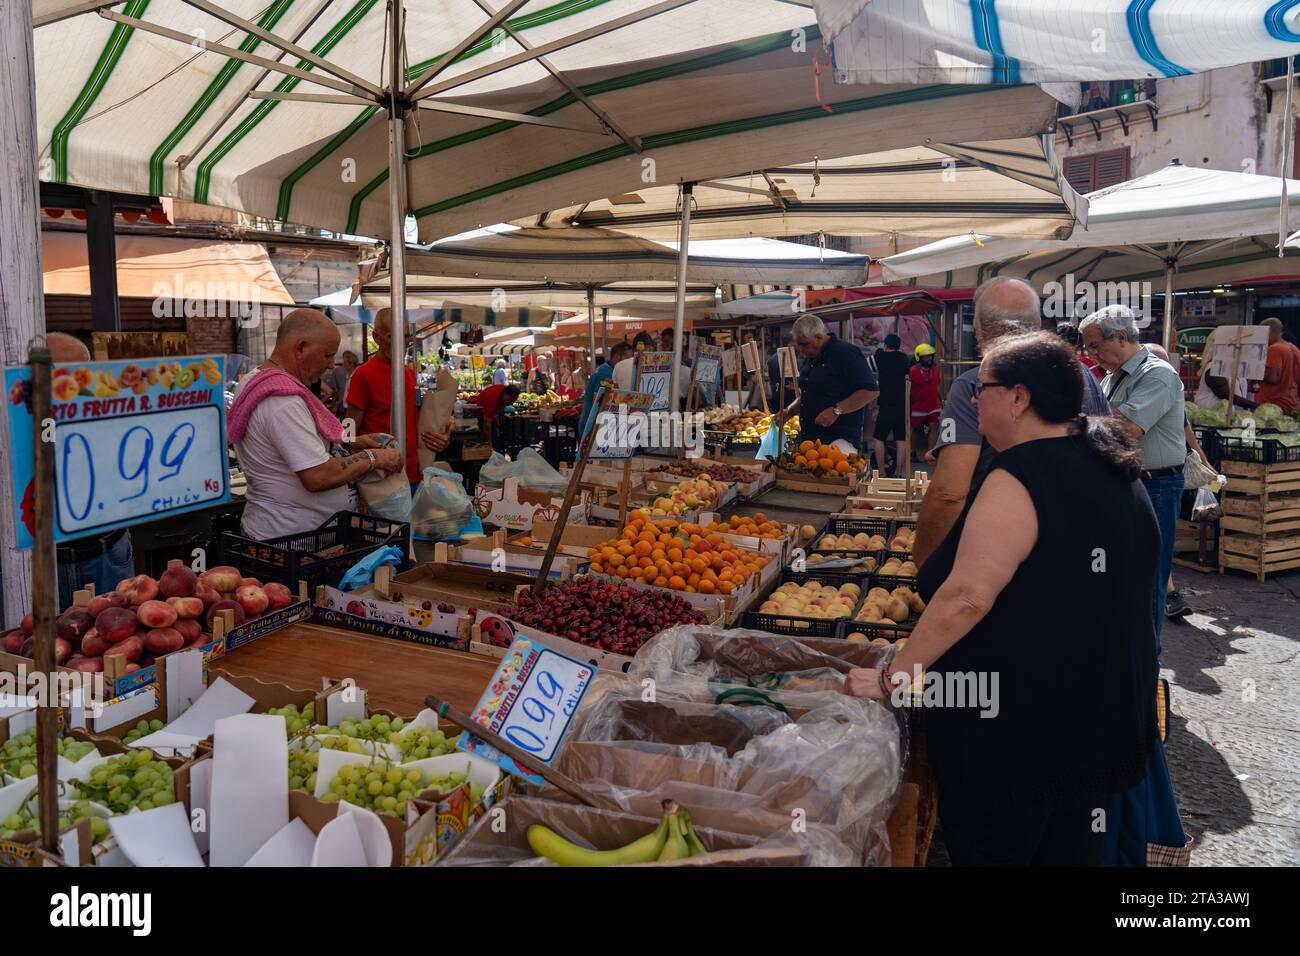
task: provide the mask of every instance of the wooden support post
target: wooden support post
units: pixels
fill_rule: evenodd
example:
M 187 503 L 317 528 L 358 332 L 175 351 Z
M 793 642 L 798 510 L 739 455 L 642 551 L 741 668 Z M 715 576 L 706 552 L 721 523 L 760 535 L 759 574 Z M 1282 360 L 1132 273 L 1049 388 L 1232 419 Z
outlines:
M 37 795 L 42 848 L 53 854 L 59 854 L 57 747 L 58 708 L 56 675 L 54 622 L 57 612 L 58 589 L 54 532 L 54 505 L 55 483 L 53 442 L 43 440 L 45 423 L 51 416 L 52 361 L 48 350 L 34 348 L 29 355 L 32 369 L 31 400 L 34 454 L 34 534 L 33 579 L 34 659 L 35 671 L 45 676 L 45 689 L 38 701 L 36 721 L 38 790 Z
M 5 105 L 0 110 L 0 206 L 0 280 L 0 362 L 9 367 L 27 363 L 27 344 L 45 329 L 39 214 L 38 152 L 33 50 L 32 4 L 26 2 L 0 3 L 0 91 Z M 6 629 L 18 626 L 33 592 L 32 554 L 17 548 L 15 501 L 25 490 L 12 488 L 11 457 L 15 443 L 10 435 L 7 414 L 0 417 L 0 585 L 3 589 L 3 623 Z
M 545 586 L 561 539 L 581 483 L 582 475 L 585 470 L 595 438 L 599 430 L 600 415 L 607 409 L 610 399 L 610 389 L 603 389 L 594 413 L 595 416 L 585 435 L 580 440 L 579 455 L 565 493 L 560 512 L 557 518 L 533 587 L 535 593 L 539 593 Z

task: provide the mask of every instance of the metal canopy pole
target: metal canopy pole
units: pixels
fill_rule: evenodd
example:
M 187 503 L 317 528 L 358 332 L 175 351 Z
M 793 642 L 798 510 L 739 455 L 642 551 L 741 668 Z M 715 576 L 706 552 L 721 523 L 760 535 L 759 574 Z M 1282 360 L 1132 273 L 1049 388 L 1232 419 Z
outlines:
M 594 303 L 594 288 L 593 284 L 587 284 L 586 289 L 587 308 L 589 327 L 589 374 L 594 375 L 596 368 L 596 337 Z
M 1177 260 L 1171 255 L 1166 261 L 1166 282 L 1162 344 L 1168 354 L 1173 357 L 1175 293 L 1174 292 L 1175 276 L 1177 268 Z
M 691 199 L 693 191 L 693 183 L 682 183 L 680 187 L 681 217 L 676 283 L 676 294 L 674 324 L 674 354 L 670 378 L 671 399 L 669 409 L 678 410 L 680 371 L 684 333 L 684 321 L 690 224 Z
M 602 307 L 602 350 L 606 360 L 609 361 L 610 354 L 608 321 L 608 307 Z
M 406 322 L 405 284 L 406 280 L 405 249 L 405 223 L 407 208 L 404 121 L 406 106 L 402 99 L 404 76 L 402 61 L 404 22 L 403 0 L 390 0 L 389 71 L 389 142 L 390 276 L 391 346 L 390 354 L 392 391 L 390 431 L 394 435 L 397 449 L 404 455 L 408 444 L 405 432 L 406 412 L 405 344 Z

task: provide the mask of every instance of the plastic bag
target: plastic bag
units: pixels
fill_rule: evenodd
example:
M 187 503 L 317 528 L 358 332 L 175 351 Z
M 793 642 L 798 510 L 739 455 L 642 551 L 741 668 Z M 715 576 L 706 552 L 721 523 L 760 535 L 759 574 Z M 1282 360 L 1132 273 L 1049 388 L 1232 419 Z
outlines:
M 494 450 L 481 468 L 478 481 L 480 485 L 491 488 L 501 488 L 506 478 L 512 475 L 513 464 L 508 457 Z
M 506 478 L 516 478 L 522 487 L 563 495 L 568 485 L 568 480 L 547 462 L 544 457 L 530 446 L 521 450 L 516 461 L 512 462 L 505 456 L 494 451 L 480 471 L 479 482 L 483 486 L 498 489 L 502 487 Z
M 410 521 L 413 532 L 418 536 L 438 540 L 456 535 L 466 524 L 473 514 L 472 502 L 464 488 L 463 477 L 457 473 L 430 467 L 424 469 L 421 483 L 414 497 L 410 511 Z
M 1206 522 L 1218 520 L 1222 513 L 1219 501 L 1213 493 L 1206 487 L 1202 487 L 1197 490 L 1190 517 L 1194 521 Z
M 1191 451 L 1186 456 L 1184 466 L 1184 489 L 1202 488 L 1214 481 L 1218 477 L 1214 469 L 1206 465 L 1195 452 Z
M 550 465 L 542 455 L 533 448 L 528 447 L 521 450 L 515 463 L 513 476 L 517 478 L 523 487 L 550 492 L 554 494 L 563 494 L 568 488 L 568 479 Z
M 372 584 L 375 570 L 382 565 L 400 566 L 402 559 L 402 552 L 397 547 L 389 545 L 377 549 L 358 562 L 344 575 L 339 584 L 339 589 L 345 591 L 358 589 Z
M 412 495 L 405 471 L 403 470 L 375 479 L 363 479 L 358 482 L 357 488 L 365 504 L 367 513 L 376 516 L 403 523 L 409 522 L 412 508 Z
M 889 857 L 887 822 L 902 774 L 904 739 L 897 717 L 880 704 L 847 696 L 842 689 L 844 674 L 853 666 L 872 666 L 884 647 L 835 641 L 854 660 L 840 661 L 818 650 L 796 647 L 799 642 L 748 631 L 682 626 L 661 634 L 641 649 L 628 676 L 598 675 L 576 717 L 556 768 L 628 812 L 649 813 L 659 800 L 669 797 L 688 807 L 697 823 L 762 836 L 788 832 L 791 807 L 803 808 L 810 831 L 815 824 L 829 834 L 834 852 L 813 852 L 807 862 L 829 863 L 846 856 L 856 863 L 884 863 Z M 749 686 L 743 674 L 780 664 L 801 677 L 776 690 Z M 643 708 L 645 687 L 653 686 L 655 711 Z M 738 691 L 767 706 L 740 707 Z M 773 657 L 766 646 L 774 641 L 783 658 Z M 654 647 L 660 650 L 651 663 L 642 659 Z M 702 730 L 687 744 L 694 726 Z
M 760 443 L 759 451 L 755 454 L 755 459 L 777 458 L 780 453 L 781 428 L 774 423 L 769 428 Z

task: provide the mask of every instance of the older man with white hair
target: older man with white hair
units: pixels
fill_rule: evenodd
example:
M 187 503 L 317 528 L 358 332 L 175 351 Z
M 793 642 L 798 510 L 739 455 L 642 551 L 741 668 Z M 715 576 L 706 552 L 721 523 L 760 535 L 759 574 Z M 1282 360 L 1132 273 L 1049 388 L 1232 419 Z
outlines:
M 1112 305 L 1091 314 L 1080 325 L 1083 346 L 1108 373 L 1102 384 L 1113 411 L 1126 431 L 1136 439 L 1142 456 L 1142 481 L 1150 497 L 1162 541 L 1158 567 L 1152 570 L 1152 613 L 1157 661 L 1161 650 L 1160 633 L 1165 614 L 1166 587 L 1172 568 L 1175 530 L 1183 489 L 1183 464 L 1186 454 L 1183 383 L 1174 368 L 1141 345 L 1134 313 L 1123 305 Z M 1182 825 L 1162 745 L 1158 742 L 1148 762 L 1146 779 L 1130 790 L 1109 795 L 1106 802 L 1105 862 L 1109 865 L 1144 866 L 1154 859 L 1180 860 L 1191 851 Z
M 1161 563 L 1153 600 L 1157 639 L 1164 616 L 1165 586 L 1172 566 L 1175 530 L 1183 489 L 1182 467 L 1186 456 L 1184 386 L 1176 370 L 1140 345 L 1134 312 L 1123 305 L 1112 305 L 1093 313 L 1080 324 L 1083 346 L 1108 373 L 1101 384 L 1114 412 L 1127 432 L 1137 441 L 1142 457 L 1142 479 L 1155 511 L 1162 538 Z
M 879 396 L 877 380 L 863 352 L 852 344 L 828 333 L 821 318 L 807 313 L 796 320 L 791 331 L 796 353 L 808 363 L 799 374 L 800 396 L 781 413 L 782 421 L 798 409 L 802 439 L 820 440 L 826 443 L 842 442 L 843 450 L 862 451 L 865 407 Z

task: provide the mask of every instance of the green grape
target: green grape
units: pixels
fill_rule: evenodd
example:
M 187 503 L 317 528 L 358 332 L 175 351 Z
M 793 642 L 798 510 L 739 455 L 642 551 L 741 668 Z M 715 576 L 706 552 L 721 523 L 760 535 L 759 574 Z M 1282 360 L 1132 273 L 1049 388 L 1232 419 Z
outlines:
M 155 759 L 149 750 L 138 750 L 127 754 L 112 757 L 84 779 L 75 779 L 69 782 L 81 798 L 99 803 L 118 813 L 125 813 L 133 807 L 147 808 L 166 805 L 175 801 L 172 768 L 162 761 Z

